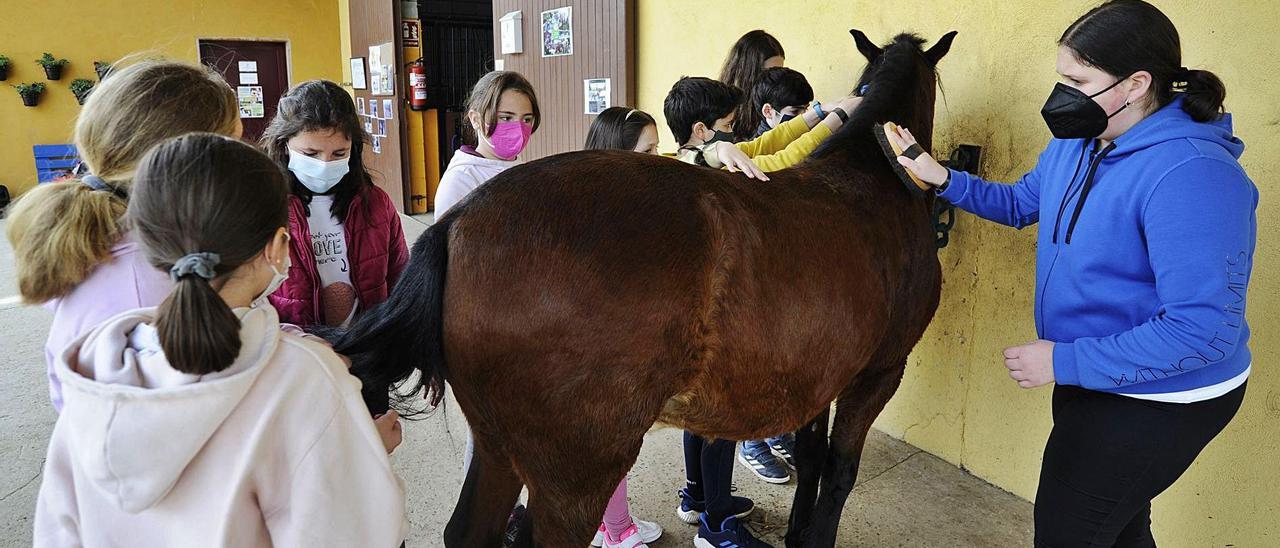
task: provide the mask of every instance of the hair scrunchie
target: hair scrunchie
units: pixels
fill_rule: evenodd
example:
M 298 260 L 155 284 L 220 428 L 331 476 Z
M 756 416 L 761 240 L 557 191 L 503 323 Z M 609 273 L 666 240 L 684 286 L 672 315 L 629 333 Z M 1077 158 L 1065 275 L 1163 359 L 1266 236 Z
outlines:
M 127 194 L 121 188 L 111 185 L 96 175 L 88 174 L 79 180 L 82 184 L 94 191 L 101 192 L 108 192 L 123 200 L 127 200 Z
M 189 275 L 195 275 L 207 280 L 212 280 L 215 276 L 215 269 L 220 263 L 220 255 L 213 253 L 205 253 L 201 252 L 189 254 L 176 261 L 170 271 L 171 279 L 176 282 Z

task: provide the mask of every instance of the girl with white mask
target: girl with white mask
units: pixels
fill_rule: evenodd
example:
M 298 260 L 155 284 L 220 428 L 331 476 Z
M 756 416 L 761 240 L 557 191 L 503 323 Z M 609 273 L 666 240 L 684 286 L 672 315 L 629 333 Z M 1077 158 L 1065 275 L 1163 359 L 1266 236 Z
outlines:
M 333 81 L 313 80 L 297 85 L 280 100 L 277 114 L 263 135 L 260 146 L 274 160 L 287 169 L 291 190 L 289 201 L 289 226 L 293 264 L 281 289 L 270 296 L 283 321 L 302 326 L 321 325 L 343 327 L 357 314 L 385 300 L 404 267 L 409 253 L 397 208 L 386 193 L 374 185 L 361 160 L 366 137 L 350 95 Z

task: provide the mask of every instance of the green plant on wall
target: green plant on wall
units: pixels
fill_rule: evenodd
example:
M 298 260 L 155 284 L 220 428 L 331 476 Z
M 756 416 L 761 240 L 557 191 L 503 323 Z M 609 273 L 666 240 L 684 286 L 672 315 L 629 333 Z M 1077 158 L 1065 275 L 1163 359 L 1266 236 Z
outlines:
M 40 59 L 36 60 L 36 63 L 46 68 L 57 67 L 62 67 L 70 63 L 67 59 L 56 59 L 51 53 L 45 52 Z
M 79 104 L 83 104 L 89 93 L 91 91 L 95 84 L 92 80 L 86 79 L 75 79 L 69 84 L 69 89 L 75 96 Z
M 44 83 L 21 83 L 14 86 L 21 97 L 25 106 L 32 107 L 37 106 L 40 95 L 44 92 L 46 87 Z
M 39 60 L 38 58 L 35 62 L 43 67 L 49 80 L 59 80 L 64 66 L 70 64 L 68 60 L 55 58 L 51 53 L 45 52 Z
M 10 65 L 10 59 L 6 56 L 0 54 L 0 81 L 6 80 L 7 78 Z
M 103 61 L 94 61 L 94 67 L 99 81 L 104 80 L 109 75 L 113 68 L 113 64 Z

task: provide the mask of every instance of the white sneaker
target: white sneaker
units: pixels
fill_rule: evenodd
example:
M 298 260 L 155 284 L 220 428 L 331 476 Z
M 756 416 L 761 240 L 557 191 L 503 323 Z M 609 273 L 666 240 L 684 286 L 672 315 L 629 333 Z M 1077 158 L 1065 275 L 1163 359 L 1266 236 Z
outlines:
M 662 536 L 663 530 L 661 526 L 657 523 L 643 520 L 633 517 L 633 527 L 639 532 L 639 540 L 643 543 L 649 543 L 654 542 Z M 592 547 L 598 547 L 605 546 L 606 534 L 606 530 L 603 523 L 602 523 L 591 543 Z M 627 538 L 627 535 L 624 531 L 624 542 Z M 621 546 L 616 544 L 611 544 L 608 546 Z

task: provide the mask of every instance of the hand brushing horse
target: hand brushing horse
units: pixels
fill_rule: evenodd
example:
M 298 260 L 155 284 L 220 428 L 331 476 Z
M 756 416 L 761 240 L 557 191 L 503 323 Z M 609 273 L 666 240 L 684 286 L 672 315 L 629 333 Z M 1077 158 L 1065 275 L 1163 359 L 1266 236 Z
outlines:
M 908 354 L 923 334 L 940 298 L 940 270 L 929 220 L 932 195 L 912 193 L 898 180 L 871 133 L 872 124 L 889 120 L 910 128 L 924 148 L 930 149 L 937 64 L 950 47 L 954 31 L 926 52 L 917 36 L 900 35 L 882 49 L 854 30 L 857 48 L 870 61 L 858 85 L 870 84 L 864 100 L 848 122 L 800 166 L 773 174 L 767 183 L 664 158 L 619 151 L 588 151 L 554 156 L 511 169 L 482 186 L 430 228 L 415 244 L 409 266 L 389 300 L 362 317 L 337 342 L 338 350 L 352 356 L 369 398 L 386 403 L 386 389 L 421 371 L 413 391 L 428 385 L 437 398 L 446 378 L 474 433 L 476 454 L 445 536 L 447 546 L 497 546 L 522 484 L 529 488 L 529 523 L 520 542 L 549 547 L 582 546 L 592 537 L 611 492 L 635 461 L 645 433 L 658 422 L 717 439 L 759 439 L 798 429 L 798 482 L 787 545 L 833 546 L 842 509 L 854 483 L 867 430 L 900 383 Z M 838 403 L 828 447 L 828 413 L 833 400 Z

